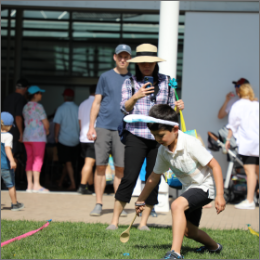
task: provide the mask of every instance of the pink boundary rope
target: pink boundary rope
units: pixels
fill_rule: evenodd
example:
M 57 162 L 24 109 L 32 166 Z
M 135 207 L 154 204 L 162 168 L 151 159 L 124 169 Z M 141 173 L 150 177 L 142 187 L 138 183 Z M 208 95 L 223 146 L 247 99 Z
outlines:
M 41 230 L 49 225 L 51 220 L 49 221 L 41 227 L 40 228 L 36 230 L 30 231 L 22 235 L 6 241 L 2 243 L 1 242 L 1 247 L 2 247 L 17 240 L 19 240 L 26 237 L 30 236 Z

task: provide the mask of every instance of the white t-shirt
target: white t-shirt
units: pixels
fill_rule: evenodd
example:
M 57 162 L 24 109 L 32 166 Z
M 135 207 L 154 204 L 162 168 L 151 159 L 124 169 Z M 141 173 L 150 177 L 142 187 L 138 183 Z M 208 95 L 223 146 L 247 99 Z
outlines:
M 13 135 L 8 132 L 1 132 L 1 143 L 5 143 L 4 144 L 6 148 L 7 146 L 12 148 L 13 146 Z
M 170 168 L 182 184 L 182 193 L 191 188 L 197 188 L 201 189 L 206 192 L 209 190 L 209 198 L 214 200 L 215 194 L 215 190 L 214 181 L 211 169 L 206 165 L 211 161 L 213 157 L 206 149 L 199 140 L 194 137 L 184 133 L 179 130 L 178 133 L 178 140 L 176 149 L 174 153 L 170 151 L 167 147 L 160 145 L 157 156 L 155 165 L 153 171 L 157 174 L 161 174 L 165 172 Z
M 233 105 L 230 112 L 229 117 L 227 128 L 232 130 L 233 134 L 236 139 L 239 154 L 247 156 L 259 156 L 259 101 L 251 101 L 247 99 L 242 98 Z
M 229 101 L 227 104 L 225 111 L 227 114 L 230 112 L 232 106 L 235 102 L 239 100 L 239 97 L 237 96 L 235 96 L 230 100 Z
M 89 129 L 90 115 L 90 111 L 95 97 L 93 96 L 89 96 L 89 98 L 82 102 L 79 107 L 78 115 L 78 119 L 81 120 L 81 128 L 79 140 L 83 143 L 92 143 L 95 141 L 92 141 L 87 138 L 87 134 Z M 96 126 L 96 121 L 95 124 Z

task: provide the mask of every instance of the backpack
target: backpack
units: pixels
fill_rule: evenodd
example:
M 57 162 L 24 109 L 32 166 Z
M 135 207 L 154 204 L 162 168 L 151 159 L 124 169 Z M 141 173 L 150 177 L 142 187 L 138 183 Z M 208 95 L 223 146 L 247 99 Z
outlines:
M 118 127 L 118 133 L 121 141 L 125 146 L 126 138 L 127 130 L 125 129 L 126 123 L 123 118 L 121 122 Z M 134 84 L 134 80 L 132 76 L 129 78 L 131 82 L 132 91 L 132 95 L 134 95 L 135 91 Z M 170 86 L 168 86 L 168 98 L 167 105 L 169 101 L 170 87 Z M 168 77 L 168 81 L 171 79 L 169 78 L 171 77 L 167 76 Z

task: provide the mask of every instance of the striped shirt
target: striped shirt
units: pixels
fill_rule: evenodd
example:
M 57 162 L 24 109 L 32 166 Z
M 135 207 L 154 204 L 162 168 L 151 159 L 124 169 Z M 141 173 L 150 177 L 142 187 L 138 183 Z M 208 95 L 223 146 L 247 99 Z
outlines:
M 175 100 L 174 90 L 170 87 L 170 92 L 169 94 L 168 80 L 168 76 L 158 73 L 158 85 L 159 89 L 156 98 L 156 102 L 152 102 L 149 95 L 138 100 L 134 106 L 133 110 L 129 112 L 126 111 L 125 106 L 125 102 L 132 97 L 132 88 L 130 79 L 125 80 L 122 86 L 122 99 L 120 105 L 121 111 L 125 114 L 137 114 L 148 115 L 151 108 L 154 104 L 167 104 L 174 108 L 174 104 Z M 125 129 L 135 135 L 139 137 L 147 139 L 154 140 L 154 138 L 147 126 L 147 124 L 139 122 L 137 123 L 130 123 L 132 124 L 126 123 Z M 137 82 L 136 76 L 133 76 L 134 82 L 135 94 L 139 90 L 144 83 L 144 81 Z

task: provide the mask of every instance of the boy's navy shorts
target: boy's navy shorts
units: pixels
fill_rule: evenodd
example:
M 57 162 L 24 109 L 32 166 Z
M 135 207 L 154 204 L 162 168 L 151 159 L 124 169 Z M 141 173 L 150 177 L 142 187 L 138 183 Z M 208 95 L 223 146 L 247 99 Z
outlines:
M 10 169 L 1 169 L 1 176 L 4 182 L 6 187 L 9 188 L 13 188 L 11 187 L 15 186 L 15 177 L 14 170 Z
M 206 205 L 212 201 L 212 199 L 208 198 L 208 192 L 209 191 L 205 192 L 201 189 L 197 188 L 191 188 L 189 189 L 180 195 L 181 196 L 187 199 L 189 203 L 189 209 L 188 209 L 184 212 L 186 217 L 187 221 L 191 222 L 192 224 L 198 227 L 200 222 L 202 212 L 202 208 L 205 204 Z

